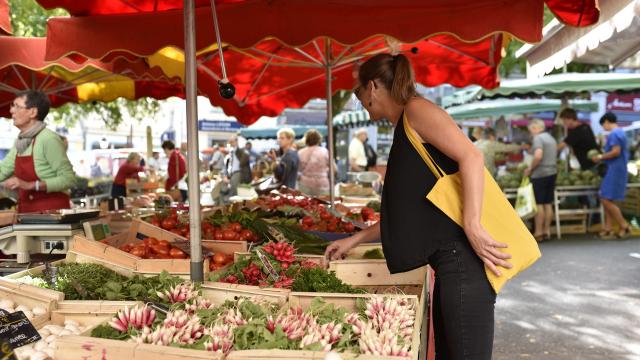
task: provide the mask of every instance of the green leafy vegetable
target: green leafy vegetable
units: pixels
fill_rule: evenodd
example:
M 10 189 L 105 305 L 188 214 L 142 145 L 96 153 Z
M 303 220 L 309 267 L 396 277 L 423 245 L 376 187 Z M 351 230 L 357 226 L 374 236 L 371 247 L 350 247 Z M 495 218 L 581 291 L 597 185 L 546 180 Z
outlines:
M 384 255 L 381 249 L 379 248 L 374 248 L 376 249 L 371 249 L 366 251 L 361 258 L 366 259 L 385 259 Z
M 312 268 L 301 268 L 294 280 L 292 290 L 300 292 L 321 292 L 344 293 L 366 293 L 366 291 L 362 289 L 356 288 L 342 282 L 334 273 L 318 267 Z

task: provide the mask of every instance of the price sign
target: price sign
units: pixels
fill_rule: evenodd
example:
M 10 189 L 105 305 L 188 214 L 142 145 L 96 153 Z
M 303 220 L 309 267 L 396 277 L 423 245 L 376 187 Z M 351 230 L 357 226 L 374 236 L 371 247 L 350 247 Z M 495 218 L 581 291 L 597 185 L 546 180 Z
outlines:
M 41 336 L 22 311 L 11 313 L 4 311 L 0 311 L 0 338 L 3 343 L 7 343 L 10 348 L 13 349 L 35 342 L 41 339 Z
M 268 271 L 270 276 L 272 277 L 274 281 L 278 281 L 279 280 L 279 276 L 277 272 L 275 270 L 272 265 L 267 258 L 260 250 L 256 250 L 256 255 L 257 253 L 258 257 L 262 263 L 264 268 Z

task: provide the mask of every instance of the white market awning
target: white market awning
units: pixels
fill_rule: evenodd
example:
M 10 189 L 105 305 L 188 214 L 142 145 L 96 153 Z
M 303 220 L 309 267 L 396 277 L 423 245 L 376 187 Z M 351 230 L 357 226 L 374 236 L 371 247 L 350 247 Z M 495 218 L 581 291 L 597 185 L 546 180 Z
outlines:
M 542 77 L 555 69 L 559 69 L 571 62 L 608 65 L 613 68 L 617 67 L 628 58 L 636 54 L 640 49 L 640 0 L 601 0 L 599 4 L 601 13 L 599 23 L 583 28 L 578 28 L 562 25 L 555 19 L 545 27 L 543 39 L 540 43 L 533 45 L 526 45 L 517 51 L 516 57 L 526 56 L 527 60 L 527 77 L 532 78 Z

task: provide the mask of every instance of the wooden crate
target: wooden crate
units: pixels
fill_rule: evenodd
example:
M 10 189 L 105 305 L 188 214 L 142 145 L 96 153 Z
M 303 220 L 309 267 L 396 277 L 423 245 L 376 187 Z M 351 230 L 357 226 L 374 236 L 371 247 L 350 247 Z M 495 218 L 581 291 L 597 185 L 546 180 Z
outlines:
M 65 259 L 53 262 L 52 264 L 57 266 L 66 263 L 90 263 L 102 265 L 124 276 L 130 277 L 134 274 L 134 270 L 112 262 L 107 260 L 75 252 L 70 250 L 66 255 Z M 4 278 L 18 279 L 26 276 L 41 275 L 45 268 L 45 264 L 40 266 L 36 267 L 6 276 Z
M 44 293 L 46 294 L 55 296 L 43 296 L 42 292 L 32 290 L 40 288 L 34 288 L 3 286 L 8 284 L 3 281 L 0 285 L 0 299 L 7 299 L 12 301 L 17 305 L 23 305 L 30 308 L 41 307 L 47 310 L 45 314 L 34 316 L 31 322 L 36 328 L 49 321 L 50 317 L 51 311 L 55 309 L 56 301 L 59 297 L 54 294 Z
M 56 360 L 121 360 L 125 359 L 132 360 L 180 360 L 199 359 L 220 360 L 225 357 L 221 354 L 204 351 L 144 344 L 138 344 L 130 342 L 95 338 L 78 336 L 69 336 L 58 339 L 56 342 L 54 355 Z
M 384 296 L 393 297 L 400 297 L 408 299 L 416 304 L 416 314 L 410 358 L 416 360 L 426 358 L 427 350 L 428 324 L 429 285 L 430 273 L 424 275 L 422 284 L 420 284 L 420 296 L 395 294 Z M 289 307 L 300 306 L 304 309 L 308 307 L 314 298 L 321 297 L 324 301 L 353 311 L 357 311 L 356 304 L 357 299 L 370 298 L 373 294 L 346 294 L 324 293 L 300 293 L 292 292 L 289 297 Z M 323 352 L 284 350 L 245 350 L 243 351 L 233 351 L 227 356 L 227 360 L 292 359 L 324 359 L 327 354 Z M 346 353 L 340 353 L 340 357 L 344 359 L 400 359 L 397 357 L 387 357 Z
M 560 214 L 560 225 L 562 234 L 583 234 L 587 233 L 588 229 L 587 222 L 587 214 Z M 552 226 L 555 226 L 555 217 L 552 222 Z
M 285 304 L 289 298 L 290 290 L 273 288 L 261 288 L 257 286 L 234 284 L 215 282 L 203 282 L 201 289 L 203 296 L 216 304 L 221 304 L 227 300 L 236 300 L 241 297 L 257 297 L 274 303 Z
M 136 239 L 132 240 L 129 234 L 123 233 L 108 238 L 101 242 L 89 240 L 81 236 L 75 236 L 70 249 L 75 252 L 105 260 L 122 266 L 128 268 L 133 272 L 152 275 L 156 275 L 164 271 L 178 275 L 188 275 L 190 272 L 190 259 L 143 259 L 123 251 L 117 248 L 125 244 L 135 244 L 141 241 Z M 204 258 L 204 273 L 208 272 L 209 266 L 209 258 Z
M 346 259 L 344 260 L 329 261 L 329 270 L 334 271 L 337 277 L 349 284 L 354 286 L 367 285 L 401 285 L 422 284 L 427 270 L 427 265 L 404 273 L 391 274 L 387 267 L 386 260 L 382 259 Z

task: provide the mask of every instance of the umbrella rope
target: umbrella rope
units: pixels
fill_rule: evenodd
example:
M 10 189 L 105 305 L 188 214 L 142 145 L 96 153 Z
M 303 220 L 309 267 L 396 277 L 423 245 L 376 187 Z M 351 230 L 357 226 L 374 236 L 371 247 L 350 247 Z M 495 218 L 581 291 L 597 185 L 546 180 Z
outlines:
M 215 0 L 210 0 L 211 6 L 214 26 L 218 48 L 219 55 L 222 74 L 223 79 L 218 82 L 219 92 L 222 97 L 226 99 L 230 99 L 234 97 L 235 93 L 235 88 L 229 81 L 227 75 L 226 68 L 224 60 L 223 49 L 216 9 Z

